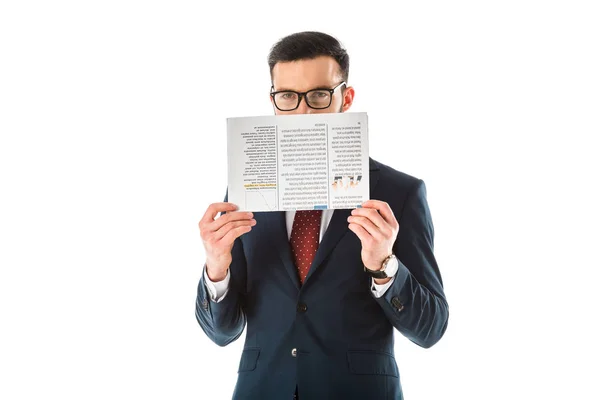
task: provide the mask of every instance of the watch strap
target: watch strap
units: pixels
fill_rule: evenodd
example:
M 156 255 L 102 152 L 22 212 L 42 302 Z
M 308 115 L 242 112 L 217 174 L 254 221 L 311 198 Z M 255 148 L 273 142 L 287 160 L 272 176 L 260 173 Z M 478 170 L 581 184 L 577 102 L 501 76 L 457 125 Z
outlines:
M 384 260 L 382 264 L 383 266 L 381 270 L 373 270 L 369 269 L 364 266 L 364 270 L 372 277 L 376 279 L 384 279 L 394 275 L 396 273 L 389 275 L 387 274 L 386 268 L 389 262 L 392 257 L 395 257 L 393 253 L 392 253 Z

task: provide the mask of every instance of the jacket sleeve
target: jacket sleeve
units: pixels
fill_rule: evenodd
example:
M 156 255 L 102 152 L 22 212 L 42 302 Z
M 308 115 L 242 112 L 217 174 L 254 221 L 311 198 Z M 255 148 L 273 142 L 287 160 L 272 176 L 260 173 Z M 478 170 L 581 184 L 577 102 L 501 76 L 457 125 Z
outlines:
M 449 314 L 448 306 L 444 293 L 442 279 L 433 253 L 434 241 L 434 229 L 426 197 L 426 189 L 424 181 L 420 180 L 407 196 L 400 217 L 396 216 L 399 224 L 399 231 L 393 250 L 399 261 L 399 267 L 392 285 L 382 297 L 376 299 L 383 309 L 388 319 L 396 329 L 413 342 L 425 348 L 429 348 L 439 341 L 446 330 Z
M 219 346 L 226 346 L 240 337 L 246 324 L 246 316 L 244 312 L 244 306 L 246 274 L 246 262 L 242 243 L 240 238 L 236 238 L 232 250 L 232 260 L 229 270 L 230 275 L 229 290 L 222 300 L 218 302 L 212 301 L 210 294 L 204 282 L 205 265 L 198 285 L 195 312 L 197 320 L 203 330 L 210 339 Z

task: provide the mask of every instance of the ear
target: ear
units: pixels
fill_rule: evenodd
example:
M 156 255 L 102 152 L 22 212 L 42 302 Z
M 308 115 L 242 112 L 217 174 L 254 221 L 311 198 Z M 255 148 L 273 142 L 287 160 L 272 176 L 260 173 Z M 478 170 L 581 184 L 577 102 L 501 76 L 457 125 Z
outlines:
M 343 103 L 342 112 L 346 112 L 352 105 L 354 98 L 355 94 L 355 90 L 352 86 L 348 86 L 344 91 Z

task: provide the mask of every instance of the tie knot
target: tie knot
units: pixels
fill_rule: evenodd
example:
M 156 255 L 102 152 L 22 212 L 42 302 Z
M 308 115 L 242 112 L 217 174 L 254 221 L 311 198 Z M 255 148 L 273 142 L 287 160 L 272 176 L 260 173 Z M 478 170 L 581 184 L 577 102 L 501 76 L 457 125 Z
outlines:
M 320 218 L 322 213 L 322 210 L 298 210 L 300 211 L 296 211 L 297 217 L 300 218 L 313 219 Z

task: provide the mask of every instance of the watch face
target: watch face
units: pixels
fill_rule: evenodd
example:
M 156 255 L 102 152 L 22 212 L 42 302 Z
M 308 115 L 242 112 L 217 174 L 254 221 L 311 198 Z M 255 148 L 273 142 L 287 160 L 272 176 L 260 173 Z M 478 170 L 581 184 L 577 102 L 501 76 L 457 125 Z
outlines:
M 398 261 L 396 257 L 392 254 L 385 264 L 384 268 L 389 276 L 391 276 L 395 275 L 398 269 Z

